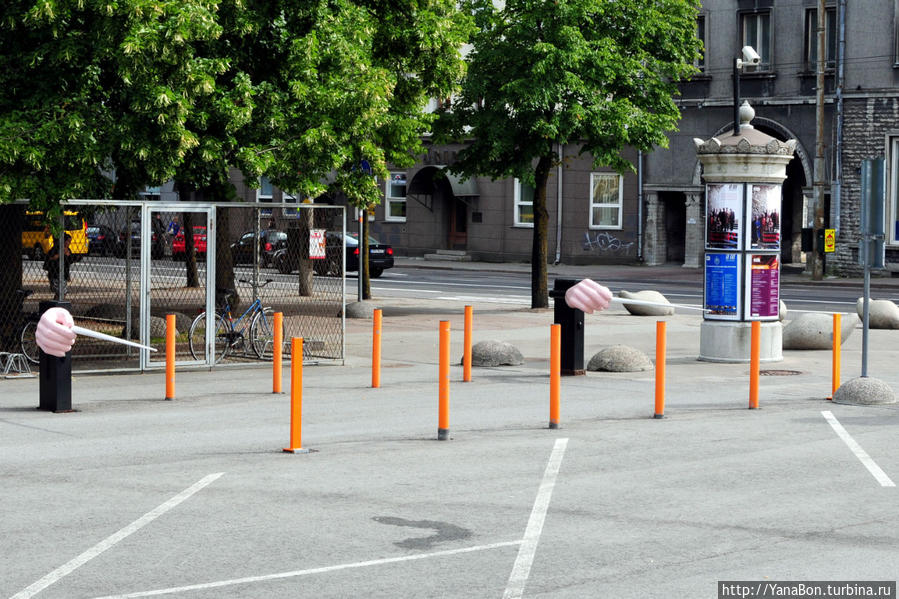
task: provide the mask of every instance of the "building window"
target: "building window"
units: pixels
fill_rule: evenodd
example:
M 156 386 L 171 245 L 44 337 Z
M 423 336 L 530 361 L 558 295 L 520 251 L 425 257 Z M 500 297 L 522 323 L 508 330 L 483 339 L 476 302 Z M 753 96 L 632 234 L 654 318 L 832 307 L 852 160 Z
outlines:
M 273 202 L 273 187 L 268 177 L 263 176 L 259 178 L 259 186 L 257 190 L 256 198 L 257 202 Z
M 514 225 L 518 227 L 534 227 L 534 216 L 533 205 L 535 190 L 533 186 L 523 182 L 516 178 L 514 181 Z
M 885 237 L 889 244 L 899 244 L 899 134 L 889 138 L 888 146 L 889 158 L 886 166 L 889 168 L 889 205 L 886 210 L 887 218 Z
M 805 36 L 805 52 L 806 70 L 811 71 L 817 71 L 817 9 L 808 9 L 806 13 Z M 825 17 L 825 46 L 826 70 L 833 70 L 835 66 L 836 54 L 836 9 L 827 7 Z
M 706 36 L 706 18 L 704 14 L 697 17 L 697 38 L 702 43 L 702 47 L 700 51 L 700 55 L 695 64 L 698 69 L 704 73 L 706 66 L 707 41 Z
M 772 70 L 771 57 L 771 16 L 769 11 L 740 14 L 740 18 L 743 46 L 747 45 L 753 47 L 759 55 L 761 59 L 759 66 L 744 66 L 744 72 L 763 72 Z
M 622 217 L 623 195 L 622 177 L 614 173 L 591 173 L 590 200 L 590 229 L 622 229 Z
M 390 179 L 386 182 L 385 197 L 386 202 L 385 213 L 385 220 L 402 222 L 406 222 L 406 211 L 407 183 L 406 174 L 401 172 L 391 172 Z

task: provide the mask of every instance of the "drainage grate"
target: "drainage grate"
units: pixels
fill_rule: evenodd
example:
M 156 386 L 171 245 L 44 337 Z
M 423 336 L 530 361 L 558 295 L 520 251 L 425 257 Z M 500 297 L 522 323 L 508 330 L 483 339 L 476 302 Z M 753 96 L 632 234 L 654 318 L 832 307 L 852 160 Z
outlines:
M 768 370 L 760 370 L 759 373 L 762 376 L 791 376 L 803 374 L 799 371 L 791 370 L 776 370 L 770 369 Z

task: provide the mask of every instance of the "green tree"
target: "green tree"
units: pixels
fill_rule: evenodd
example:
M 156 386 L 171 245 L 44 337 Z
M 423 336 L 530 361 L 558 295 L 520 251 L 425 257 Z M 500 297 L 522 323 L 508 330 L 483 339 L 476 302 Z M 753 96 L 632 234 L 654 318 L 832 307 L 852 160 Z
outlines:
M 547 308 L 547 229 L 546 186 L 552 167 L 558 164 L 556 144 L 580 144 L 581 152 L 591 155 L 595 165 L 608 165 L 621 172 L 634 167 L 620 155 L 625 146 L 648 151 L 654 146 L 667 146 L 666 132 L 675 129 L 680 114 L 673 100 L 677 83 L 695 71 L 693 65 L 701 45 L 695 35 L 698 0 L 554 0 L 508 0 L 503 7 L 495 7 L 492 0 L 471 0 L 463 6 L 475 16 L 478 30 L 473 39 L 467 74 L 450 110 L 443 113 L 436 129 L 436 141 L 468 140 L 451 171 L 469 176 L 482 175 L 497 178 L 516 177 L 535 188 L 531 299 L 532 308 Z

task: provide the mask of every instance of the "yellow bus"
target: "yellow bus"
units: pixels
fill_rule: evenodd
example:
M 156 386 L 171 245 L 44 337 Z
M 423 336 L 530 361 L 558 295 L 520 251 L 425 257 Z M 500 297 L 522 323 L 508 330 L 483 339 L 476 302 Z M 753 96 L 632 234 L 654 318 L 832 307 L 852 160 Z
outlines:
M 55 239 L 51 234 L 44 213 L 39 211 L 26 211 L 25 220 L 22 231 L 22 251 L 31 258 L 37 260 L 43 260 L 54 245 Z M 88 253 L 88 239 L 86 234 L 87 224 L 77 211 L 64 211 L 64 222 L 65 232 L 71 236 L 70 251 L 74 259 L 78 260 Z

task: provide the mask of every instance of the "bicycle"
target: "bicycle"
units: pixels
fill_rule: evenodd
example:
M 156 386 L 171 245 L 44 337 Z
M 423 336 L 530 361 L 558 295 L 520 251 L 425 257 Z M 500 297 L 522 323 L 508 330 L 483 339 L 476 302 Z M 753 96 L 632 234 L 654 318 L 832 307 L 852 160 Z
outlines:
M 217 291 L 224 296 L 224 305 L 222 310 L 215 313 L 214 363 L 218 363 L 234 349 L 243 348 L 245 353 L 248 353 L 246 333 L 253 351 L 259 359 L 271 359 L 273 355 L 274 328 L 273 317 L 274 313 L 271 307 L 263 307 L 260 298 L 255 299 L 242 315 L 235 321 L 231 312 L 230 297 L 237 293 L 232 289 L 218 289 Z M 189 348 L 194 359 L 203 361 L 206 357 L 206 337 L 207 323 L 206 312 L 202 311 L 193 321 L 189 330 Z M 273 279 L 268 279 L 260 287 L 270 284 Z M 243 283 L 249 283 L 249 280 L 238 280 Z
M 33 364 L 39 364 L 39 349 L 36 342 L 35 334 L 40 315 L 36 312 L 25 313 L 22 309 L 25 300 L 34 290 L 20 289 L 15 291 L 15 317 L 0 327 L 0 334 L 1 339 L 0 347 L 7 348 L 11 351 L 13 347 L 21 348 L 21 352 Z

